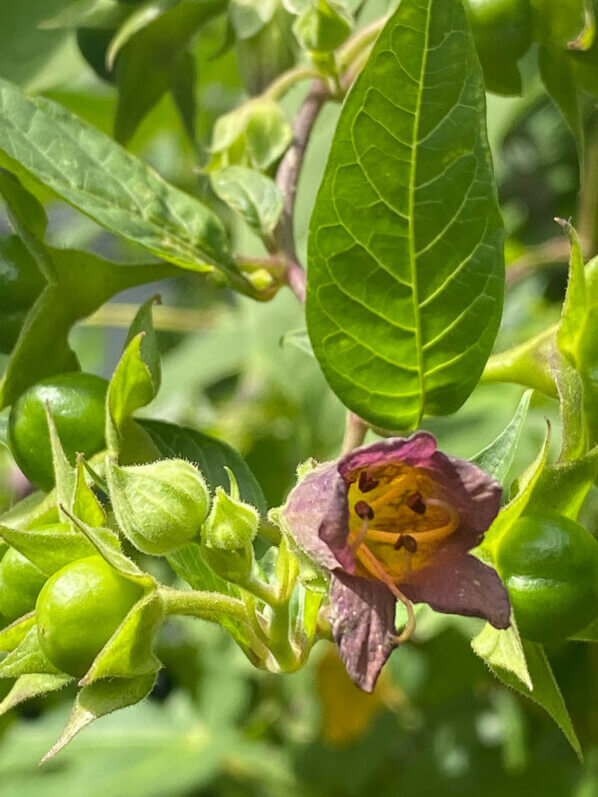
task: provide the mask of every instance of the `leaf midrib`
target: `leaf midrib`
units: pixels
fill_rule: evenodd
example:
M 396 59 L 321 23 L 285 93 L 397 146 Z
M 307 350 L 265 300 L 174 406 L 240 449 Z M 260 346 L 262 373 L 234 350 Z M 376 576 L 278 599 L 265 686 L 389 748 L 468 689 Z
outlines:
M 415 340 L 416 344 L 420 402 L 418 424 L 422 417 L 425 399 L 423 348 L 422 339 L 421 316 L 419 302 L 419 287 L 417 278 L 415 240 L 415 230 L 414 219 L 416 179 L 418 156 L 418 148 L 419 130 L 425 73 L 427 67 L 431 13 L 431 8 L 434 0 L 428 0 L 427 6 L 425 35 L 422 62 L 420 70 L 413 128 L 413 135 L 411 147 L 412 153 L 409 188 L 409 207 L 408 218 L 409 240 L 410 268 L 412 280 L 412 287 L 414 314 Z

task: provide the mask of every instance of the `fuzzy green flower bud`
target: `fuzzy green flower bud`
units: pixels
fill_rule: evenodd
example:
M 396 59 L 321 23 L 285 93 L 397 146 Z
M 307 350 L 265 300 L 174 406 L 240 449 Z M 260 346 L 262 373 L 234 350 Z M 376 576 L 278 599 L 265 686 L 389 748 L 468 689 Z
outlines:
M 107 463 L 106 474 L 110 497 L 117 521 L 122 531 L 132 544 L 142 552 L 154 555 L 160 555 L 171 552 L 185 545 L 198 535 L 208 513 L 210 500 L 207 486 L 200 472 L 189 462 L 178 459 L 171 459 L 140 466 L 120 467 L 113 462 Z
M 239 500 L 235 481 L 231 479 L 231 495 L 227 494 L 221 487 L 217 488 L 211 511 L 202 531 L 202 549 L 204 558 L 210 567 L 222 578 L 237 584 L 244 584 L 250 577 L 254 561 L 253 540 L 258 530 L 259 516 L 256 508 Z
M 333 0 L 313 0 L 295 21 L 293 28 L 296 37 L 303 49 L 309 52 L 320 54 L 332 52 L 344 42 L 351 32 L 353 25 L 351 17 L 343 6 Z

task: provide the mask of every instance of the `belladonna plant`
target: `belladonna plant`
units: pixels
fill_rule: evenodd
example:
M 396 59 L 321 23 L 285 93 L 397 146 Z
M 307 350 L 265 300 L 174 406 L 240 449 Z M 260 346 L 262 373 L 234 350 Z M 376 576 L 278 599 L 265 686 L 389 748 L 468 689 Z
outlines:
M 496 572 L 468 552 L 478 545 L 498 512 L 502 491 L 498 483 L 472 463 L 450 457 L 438 450 L 433 435 L 419 432 L 408 439 L 393 438 L 354 450 L 339 460 L 316 467 L 291 492 L 284 514 L 290 535 L 308 556 L 331 575 L 330 609 L 333 636 L 350 677 L 364 690 L 372 691 L 382 667 L 395 646 L 409 638 L 415 623 L 412 603 L 427 603 L 436 611 L 485 618 L 499 630 L 509 627 L 510 607 L 507 592 Z M 401 634 L 395 629 L 395 608 L 398 600 L 407 607 L 407 622 Z

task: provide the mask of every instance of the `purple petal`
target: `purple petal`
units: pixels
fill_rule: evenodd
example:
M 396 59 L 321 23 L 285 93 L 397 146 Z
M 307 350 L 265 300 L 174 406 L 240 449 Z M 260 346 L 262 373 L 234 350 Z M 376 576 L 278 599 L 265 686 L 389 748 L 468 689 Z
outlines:
M 462 530 L 462 539 L 469 534 L 468 548 L 474 547 L 480 541 L 483 534 L 489 527 L 498 513 L 502 494 L 502 487 L 495 479 L 470 462 L 450 457 L 437 450 L 427 468 L 434 479 L 444 490 L 448 499 L 459 512 Z
M 427 603 L 436 611 L 445 613 L 479 617 L 487 620 L 495 627 L 501 629 L 509 627 L 510 621 L 510 604 L 507 591 L 498 575 L 494 570 L 453 544 L 439 551 L 432 565 L 412 574 L 409 583 L 399 586 L 405 595 L 415 603 Z
M 318 467 L 304 478 L 291 493 L 284 511 L 284 515 L 293 536 L 298 544 L 312 560 L 327 570 L 334 570 L 342 567 L 351 573 L 355 569 L 354 558 L 347 544 L 349 528 L 347 497 L 347 488 L 336 467 L 336 462 Z
M 332 579 L 330 598 L 332 613 L 332 632 L 340 654 L 349 675 L 358 687 L 367 692 L 372 692 L 382 668 L 396 645 L 395 612 L 395 598 L 385 585 L 380 583 L 338 572 Z
M 430 433 L 420 432 L 409 438 L 389 438 L 367 446 L 354 450 L 338 461 L 338 470 L 345 479 L 355 470 L 381 464 L 385 464 L 394 462 L 406 464 L 413 467 L 425 467 L 430 461 L 437 449 L 435 439 Z

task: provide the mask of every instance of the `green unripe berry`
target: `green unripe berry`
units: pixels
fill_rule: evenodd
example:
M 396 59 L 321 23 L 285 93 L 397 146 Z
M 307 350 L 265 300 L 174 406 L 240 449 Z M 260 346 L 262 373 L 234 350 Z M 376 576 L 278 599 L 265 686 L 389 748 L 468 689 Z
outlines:
M 542 642 L 566 638 L 588 625 L 598 614 L 598 541 L 580 524 L 570 519 L 554 515 L 521 517 L 501 538 L 496 560 L 497 569 L 508 590 L 518 626 L 522 636 L 530 640 Z
M 101 556 L 92 556 L 69 564 L 50 577 L 39 594 L 36 607 L 36 615 L 39 644 L 46 657 L 61 671 L 79 678 L 85 674 L 98 654 L 113 635 L 143 592 L 140 587 L 117 572 Z
M 530 49 L 532 35 L 532 18 L 529 0 L 465 0 L 464 5 L 471 27 L 477 51 L 482 65 L 487 90 L 500 94 L 510 95 L 522 93 L 521 78 L 516 62 Z
M 47 402 L 53 417 L 61 443 L 68 458 L 73 464 L 78 451 L 88 458 L 105 447 L 104 433 L 105 421 L 105 398 L 108 384 L 106 380 L 89 373 L 72 372 L 47 378 L 28 388 L 12 406 L 9 418 L 8 433 L 9 446 L 17 463 L 27 478 L 35 485 L 46 491 L 52 489 L 55 481 L 52 462 L 52 454 L 45 406 Z
M 45 281 L 35 261 L 27 248 L 17 236 L 0 237 L 0 352 L 6 354 L 12 351 L 28 313 L 45 286 Z

